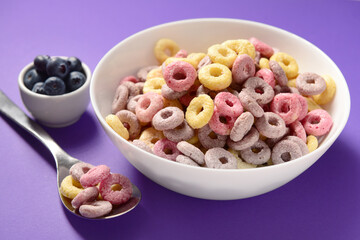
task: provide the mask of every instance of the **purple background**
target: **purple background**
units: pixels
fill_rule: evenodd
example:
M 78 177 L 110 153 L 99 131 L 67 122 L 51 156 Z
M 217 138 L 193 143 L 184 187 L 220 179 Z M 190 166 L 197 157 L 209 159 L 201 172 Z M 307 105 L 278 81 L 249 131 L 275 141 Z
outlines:
M 38 54 L 77 56 L 89 65 L 92 71 L 106 52 L 123 39 L 139 31 L 155 25 L 172 21 L 192 18 L 213 17 L 236 18 L 256 21 L 276 26 L 297 34 L 315 44 L 334 60 L 343 73 L 349 85 L 352 103 L 350 118 L 343 132 L 334 144 L 322 158 L 302 175 L 279 189 L 260 196 L 242 200 L 226 201 L 209 201 L 184 196 L 168 190 L 152 182 L 131 166 L 106 136 L 96 118 L 91 104 L 78 122 L 71 126 L 60 129 L 45 128 L 56 141 L 71 155 L 93 164 L 108 164 L 113 171 L 125 174 L 142 190 L 143 198 L 139 206 L 131 212 L 119 218 L 105 221 L 92 221 L 81 219 L 66 212 L 59 201 L 56 185 L 56 175 L 54 162 L 49 152 L 36 140 L 11 122 L 0 116 L 0 239 L 95 239 L 115 237 L 122 239 L 332 239 L 358 239 L 360 235 L 360 194 L 359 190 L 360 176 L 359 123 L 360 111 L 357 105 L 360 101 L 359 80 L 360 1 L 301 1 L 297 2 L 279 1 L 231 1 L 223 0 L 216 3 L 209 1 L 182 0 L 176 3 L 166 1 L 0 1 L 0 88 L 25 111 L 17 86 L 17 77 L 20 70 Z

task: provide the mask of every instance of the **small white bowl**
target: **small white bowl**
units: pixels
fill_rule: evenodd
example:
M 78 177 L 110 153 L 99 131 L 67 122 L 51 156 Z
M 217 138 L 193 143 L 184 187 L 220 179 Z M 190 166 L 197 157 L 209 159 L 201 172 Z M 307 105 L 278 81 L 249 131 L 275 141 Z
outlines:
M 150 28 L 133 35 L 119 43 L 106 54 L 101 60 L 94 71 L 90 89 L 91 101 L 96 114 L 102 126 L 109 137 L 131 164 L 146 176 L 155 182 L 173 191 L 193 197 L 208 199 L 225 200 L 247 198 L 271 191 L 287 183 L 303 172 L 318 160 L 333 143 L 346 125 L 350 110 L 350 95 L 345 79 L 338 67 L 327 55 L 314 45 L 296 35 L 275 27 L 256 22 L 231 19 L 193 19 L 164 24 Z M 111 105 L 119 79 L 125 76 L 136 73 L 138 69 L 145 66 L 157 64 L 153 51 L 156 40 L 167 37 L 177 42 L 181 48 L 185 49 L 189 52 L 207 52 L 207 48 L 212 45 L 230 39 L 247 39 L 251 37 L 255 37 L 284 52 L 288 53 L 296 59 L 299 65 L 300 72 L 310 71 L 320 74 L 328 74 L 332 76 L 337 86 L 336 94 L 331 104 L 326 107 L 333 119 L 334 124 L 330 132 L 323 140 L 318 149 L 300 158 L 282 164 L 266 167 L 250 169 L 236 169 L 232 170 L 203 168 L 190 166 L 167 160 L 148 153 L 136 147 L 116 134 L 105 122 L 105 118 L 111 111 Z
M 90 100 L 89 90 L 91 77 L 91 72 L 88 66 L 84 62 L 82 64 L 86 77 L 85 83 L 78 89 L 72 92 L 54 96 L 50 96 L 36 93 L 28 89 L 24 84 L 23 80 L 27 71 L 34 67 L 33 61 L 23 68 L 19 74 L 18 81 L 19 88 L 22 100 L 25 106 L 32 116 L 45 126 L 52 127 L 64 127 L 72 124 L 76 122 L 86 110 Z

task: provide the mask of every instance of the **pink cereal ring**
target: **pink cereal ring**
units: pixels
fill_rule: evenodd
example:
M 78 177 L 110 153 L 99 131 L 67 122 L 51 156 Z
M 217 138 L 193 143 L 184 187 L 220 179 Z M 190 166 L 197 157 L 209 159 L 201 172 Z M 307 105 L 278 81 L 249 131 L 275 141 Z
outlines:
M 215 106 L 213 114 L 208 124 L 209 124 L 210 128 L 216 133 L 220 135 L 229 135 L 232 128 L 236 119 L 236 117 L 233 117 L 229 115 L 228 114 L 226 111 L 221 111 L 216 107 Z
M 83 187 L 91 187 L 96 185 L 106 178 L 110 175 L 110 169 L 108 166 L 104 165 L 100 165 L 92 168 L 85 174 L 80 178 L 80 182 Z
M 272 47 L 265 43 L 261 41 L 254 37 L 252 37 L 248 40 L 254 45 L 256 51 L 260 52 L 264 57 L 270 58 L 274 53 L 274 51 Z
M 174 161 L 176 161 L 176 157 L 182 153 L 177 149 L 177 143 L 164 138 L 156 142 L 153 148 L 153 151 L 155 155 L 168 159 Z
M 79 213 L 83 216 L 87 218 L 97 218 L 106 215 L 111 212 L 112 208 L 112 204 L 110 202 L 106 201 L 94 201 L 96 202 L 92 202 L 81 205 L 79 209 Z
M 151 122 L 151 121 L 153 117 L 159 110 L 163 108 L 163 104 L 164 105 L 162 96 L 156 93 L 152 92 L 148 92 L 143 95 L 140 98 L 137 103 L 135 110 L 136 115 L 139 120 L 139 121 L 147 123 L 147 122 Z
M 125 109 L 127 102 L 129 94 L 129 91 L 127 87 L 122 85 L 119 85 L 116 90 L 115 96 L 112 103 L 112 113 L 114 114 L 119 111 L 123 109 Z
M 303 96 L 299 94 L 294 94 L 297 96 L 301 106 L 301 108 L 298 119 L 298 120 L 302 121 L 300 120 L 304 119 L 308 112 L 308 105 L 307 101 Z
M 104 200 L 108 201 L 112 204 L 117 205 L 122 204 L 128 201 L 131 197 L 133 192 L 132 185 L 129 179 L 121 174 L 113 173 L 101 182 L 100 183 L 99 190 L 101 195 Z M 121 190 L 117 191 L 112 190 L 111 186 L 115 184 L 117 184 L 121 185 Z
M 273 88 L 275 88 L 276 83 L 273 72 L 270 70 L 266 68 L 263 68 L 256 72 L 255 76 L 261 78 Z
M 328 112 L 322 109 L 316 109 L 311 111 L 310 111 L 302 121 L 304 127 L 307 134 L 317 136 L 321 136 L 328 133 L 332 127 L 333 123 L 332 119 Z
M 167 65 L 164 70 L 163 73 L 164 78 L 166 83 L 169 87 L 175 91 L 179 92 L 187 90 L 194 84 L 195 80 L 197 77 L 197 73 L 194 67 L 190 64 L 186 62 L 182 61 L 176 61 Z
M 233 82 L 239 84 L 243 83 L 246 79 L 255 75 L 255 65 L 254 61 L 249 55 L 245 54 L 241 54 L 236 58 L 233 64 L 232 70 L 232 74 Z
M 174 58 L 186 58 L 188 55 L 187 51 L 183 49 L 181 49 L 175 54 Z
M 287 93 L 282 93 L 277 95 L 276 94 L 270 106 L 271 111 L 277 114 L 284 120 L 286 125 L 291 123 L 295 121 L 298 118 L 302 108 L 300 102 L 295 94 Z
M 134 76 L 130 75 L 131 76 L 127 76 L 123 78 L 120 82 L 120 84 L 127 81 L 133 82 L 134 84 L 140 81 Z
M 99 191 L 97 187 L 89 187 L 80 192 L 71 202 L 72 206 L 76 209 L 78 208 L 86 202 L 91 202 L 95 200 L 98 197 Z
M 240 102 L 239 98 L 228 92 L 220 92 L 215 96 L 214 103 L 215 107 L 221 112 L 225 113 L 229 116 L 234 117 L 238 117 L 243 111 L 243 107 Z
M 94 166 L 88 163 L 82 162 L 78 162 L 80 163 L 75 164 L 71 167 L 69 171 L 72 176 L 72 178 L 78 181 L 80 181 L 80 178 L 85 174 L 92 168 L 94 167 Z
M 302 140 L 302 141 L 306 143 L 306 132 L 303 126 L 300 122 L 300 121 L 297 120 L 289 125 L 292 135 L 296 136 Z

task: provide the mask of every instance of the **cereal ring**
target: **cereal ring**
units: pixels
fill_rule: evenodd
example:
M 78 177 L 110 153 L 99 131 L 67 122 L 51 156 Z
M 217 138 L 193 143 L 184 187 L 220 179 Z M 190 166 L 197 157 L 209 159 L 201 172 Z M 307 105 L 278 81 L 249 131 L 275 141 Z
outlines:
M 142 94 L 140 94 L 136 96 L 129 99 L 126 106 L 126 109 L 134 113 L 135 113 L 136 106 L 138 101 L 142 96 Z
M 213 114 L 208 124 L 209 124 L 210 128 L 216 133 L 220 135 L 229 135 L 232 128 L 236 119 L 237 118 L 229 115 L 228 114 L 228 113 L 224 111 L 221 111 L 216 107 L 215 106 Z
M 153 148 L 154 144 L 159 140 L 163 139 L 164 137 L 164 136 L 163 132 L 159 131 L 152 127 L 150 127 L 146 129 L 142 131 L 142 132 L 140 135 L 139 140 L 141 140 L 147 144 L 152 148 Z
M 322 78 L 325 80 L 326 84 L 326 89 L 320 94 L 312 96 L 314 100 L 317 104 L 323 105 L 329 103 L 334 97 L 336 90 L 336 85 L 334 80 L 328 75 L 322 75 Z
M 322 107 L 317 104 L 313 99 L 312 97 L 304 97 L 307 102 L 308 108 L 308 112 L 309 112 L 316 109 L 322 109 Z
M 198 67 L 199 65 L 199 64 L 204 57 L 207 56 L 205 53 L 191 53 L 186 57 L 189 59 L 190 59 L 194 60 L 197 65 Z
M 268 138 L 276 138 L 280 137 L 284 135 L 286 130 L 285 122 L 280 116 L 275 113 L 271 112 L 265 112 L 264 115 L 255 122 L 255 125 L 260 134 Z
M 204 56 L 200 62 L 199 61 L 197 68 L 198 66 L 198 71 L 203 67 L 209 65 L 213 63 L 208 55 L 207 55 L 205 56 Z
M 228 92 L 220 92 L 215 96 L 214 100 L 214 104 L 217 109 L 221 112 L 226 114 L 231 117 L 237 117 L 243 112 L 243 108 L 238 97 Z
M 234 141 L 229 138 L 227 141 L 227 145 L 231 148 L 235 150 L 242 150 L 252 146 L 253 144 L 259 140 L 259 133 L 257 129 L 253 127 L 252 127 L 248 133 L 239 141 Z
M 321 136 L 327 134 L 330 130 L 333 124 L 332 118 L 331 117 L 327 111 L 321 109 L 317 109 L 308 113 L 302 122 L 306 132 L 308 135 Z
M 253 59 L 246 54 L 242 54 L 237 56 L 236 60 L 234 62 L 232 69 L 232 77 L 234 82 L 238 84 L 241 84 L 250 77 L 254 76 L 255 74 L 255 65 Z
M 99 195 L 99 191 L 97 187 L 89 187 L 80 192 L 71 202 L 72 207 L 76 209 L 86 202 L 91 202 L 95 200 L 98 196 Z
M 296 77 L 298 74 L 298 65 L 296 61 L 293 57 L 286 53 L 280 52 L 276 52 L 278 53 L 274 53 L 270 58 L 270 61 L 273 61 L 271 60 L 278 62 L 281 67 L 284 71 L 286 75 L 287 79 L 291 79 Z
M 310 136 L 307 136 L 306 142 L 309 152 L 311 152 L 318 148 L 318 141 L 316 137 L 312 135 L 308 135 Z
M 306 144 L 303 140 L 296 136 L 287 136 L 282 140 L 288 140 L 293 141 L 299 146 L 303 156 L 304 155 L 305 155 L 309 153 L 309 150 Z
M 165 80 L 164 79 L 159 77 L 154 77 L 156 78 L 151 78 L 145 81 L 143 88 L 143 92 L 144 94 L 149 92 L 153 92 L 158 94 L 162 94 L 161 93 L 162 86 L 166 84 Z
M 135 86 L 135 83 L 128 81 L 124 81 L 126 82 L 122 82 L 121 85 L 126 86 L 128 88 L 129 92 L 128 97 L 130 98 L 136 96 L 140 94 L 140 90 Z
M 230 149 L 227 150 L 231 153 L 232 153 L 237 160 L 237 168 L 239 169 L 243 169 L 256 168 L 257 166 L 258 165 L 250 164 L 242 160 L 240 156 L 240 152 L 230 148 Z
M 195 69 L 197 69 L 197 65 L 198 65 L 196 61 L 194 59 L 186 58 L 179 58 L 171 57 L 167 59 L 166 60 L 162 65 L 162 71 L 164 72 L 165 67 L 170 64 L 174 62 L 178 62 L 179 61 L 188 63 Z
M 171 57 L 175 55 L 180 49 L 176 42 L 170 39 L 163 38 L 163 39 L 158 40 L 155 45 L 154 52 L 156 59 L 161 63 L 162 63 L 169 57 Z
M 196 129 L 201 128 L 207 124 L 210 120 L 213 114 L 214 110 L 214 104 L 212 99 L 207 95 L 202 94 L 192 100 L 191 101 L 186 111 L 186 112 L 185 116 L 188 123 L 192 128 Z
M 155 65 L 153 66 L 147 66 L 142 68 L 137 72 L 137 76 L 140 82 L 145 82 L 147 78 L 148 73 L 152 70 L 157 68 L 159 67 Z
M 108 166 L 104 165 L 100 165 L 92 168 L 85 174 L 80 178 L 80 182 L 83 187 L 91 187 L 96 185 L 106 178 L 110 175 L 110 169 Z
M 120 174 L 114 173 L 112 173 L 105 179 L 100 183 L 99 188 L 100 193 L 103 199 L 110 202 L 111 204 L 118 205 L 122 204 L 126 202 L 131 198 L 133 191 L 132 185 L 130 181 L 127 177 Z M 121 190 L 117 191 L 113 191 L 111 187 L 115 184 L 117 184 L 121 185 Z
M 181 154 L 179 150 L 177 148 L 177 143 L 165 138 L 156 142 L 153 148 L 153 153 L 156 155 L 169 160 L 176 161 L 176 157 Z
M 132 112 L 128 110 L 122 110 L 118 112 L 117 111 L 116 115 L 120 120 L 125 128 L 127 129 L 129 134 L 129 138 L 132 139 L 136 138 L 140 133 L 141 129 L 141 126 L 135 114 Z
M 129 139 L 129 133 L 127 129 L 124 126 L 120 120 L 116 115 L 110 114 L 106 116 L 105 120 L 108 125 L 118 134 L 122 137 L 127 140 Z
M 260 70 L 261 69 L 265 69 L 263 68 L 270 69 L 269 62 L 270 61 L 266 58 L 260 58 L 259 63 Z
M 298 118 L 302 108 L 301 104 L 296 94 L 285 93 L 281 93 L 277 95 L 276 94 L 270 106 L 271 110 L 271 111 L 279 115 L 285 122 L 285 124 L 289 124 L 293 122 Z
M 136 146 L 150 153 L 154 153 L 153 152 L 149 145 L 143 141 L 138 139 L 134 140 L 131 142 Z
M 240 153 L 241 157 L 248 163 L 256 165 L 264 164 L 265 163 L 270 159 L 271 155 L 271 151 L 267 144 L 263 141 L 261 140 L 256 141 L 251 147 L 241 150 Z
M 115 96 L 113 101 L 111 111 L 113 114 L 125 108 L 125 106 L 126 106 L 129 94 L 129 91 L 127 87 L 122 85 L 119 85 L 116 90 Z
M 268 58 L 270 58 L 274 53 L 274 51 L 272 47 L 261 41 L 254 37 L 252 37 L 248 40 L 254 45 L 256 51 L 260 52 L 260 54 Z
M 239 94 L 239 98 L 242 105 L 245 109 L 252 113 L 253 116 L 258 118 L 262 116 L 263 116 L 264 112 L 263 108 L 257 103 L 255 99 L 254 99 L 245 91 L 241 91 Z
M 178 155 L 176 158 L 176 162 L 188 165 L 195 166 L 199 167 L 199 165 L 192 159 L 186 156 L 182 155 Z
M 270 70 L 266 68 L 263 68 L 256 72 L 255 77 L 257 77 L 261 78 L 273 88 L 274 88 L 276 84 L 273 72 Z
M 204 85 L 208 89 L 217 91 L 222 90 L 230 86 L 232 79 L 232 74 L 230 70 L 227 66 L 217 63 L 212 63 L 201 68 L 198 73 L 198 76 L 200 83 Z
M 161 93 L 163 97 L 170 100 L 174 100 L 179 98 L 185 95 L 187 92 L 186 90 L 179 92 L 175 91 L 172 89 L 166 84 L 164 84 L 161 89 Z
M 249 77 L 245 82 L 243 86 L 243 91 L 245 91 L 254 99 L 260 104 L 266 104 L 272 101 L 272 100 L 274 96 L 274 91 L 272 87 L 262 79 L 258 77 Z
M 290 87 L 296 88 L 296 78 L 294 79 L 288 79 L 288 81 L 287 86 Z
M 270 60 L 269 63 L 270 70 L 273 72 L 275 79 L 280 86 L 287 86 L 288 79 L 285 72 L 278 62 L 273 60 Z
M 135 111 L 137 118 L 142 122 L 151 122 L 151 121 L 153 117 L 159 110 L 163 108 L 163 101 L 162 96 L 156 93 L 152 92 L 148 92 L 148 93 L 143 94 L 138 101 Z
M 226 142 L 227 136 L 221 135 L 219 135 L 214 132 L 213 131 L 207 123 L 205 126 L 199 129 L 198 133 L 198 137 L 199 141 L 204 148 L 208 149 L 212 148 L 217 147 L 221 148 L 225 146 Z
M 230 139 L 234 141 L 235 142 L 240 141 L 250 130 L 254 122 L 254 116 L 249 112 L 244 112 L 237 118 L 232 129 L 231 130 L 230 135 Z
M 231 153 L 226 150 L 225 149 L 216 147 L 217 148 L 212 148 L 205 152 L 205 158 L 206 166 L 209 168 L 224 169 L 236 169 L 237 167 L 237 160 Z
M 186 141 L 194 137 L 194 129 L 191 128 L 186 121 L 185 119 L 180 125 L 173 129 L 165 130 L 163 132 L 164 136 L 170 140 L 174 142 Z
M 185 141 L 180 141 L 182 142 L 177 143 L 177 148 L 181 153 L 195 161 L 196 163 L 200 165 L 204 164 L 204 155 L 202 151 L 193 145 Z
M 224 45 L 235 51 L 238 55 L 246 54 L 252 58 L 253 60 L 255 57 L 256 53 L 254 45 L 249 41 L 245 39 L 239 39 L 235 40 L 228 40 L 222 43 Z
M 184 115 L 183 111 L 176 107 L 165 107 L 167 108 L 162 109 L 155 114 L 152 120 L 152 124 L 154 128 L 161 131 L 173 129 L 180 125 L 184 120 Z
M 69 172 L 73 179 L 79 182 L 81 177 L 86 173 L 92 168 L 95 167 L 91 164 L 83 162 L 80 162 L 75 164 L 70 168 Z
M 127 81 L 131 82 L 135 84 L 136 83 L 140 81 L 134 76 L 130 75 L 131 76 L 127 76 L 123 78 L 120 82 L 120 84 L 124 82 L 128 82 Z
M 175 55 L 174 57 L 177 58 L 186 58 L 188 55 L 187 51 L 183 49 L 180 49 Z
M 87 218 L 96 218 L 107 215 L 108 214 L 112 211 L 112 205 L 110 202 L 106 201 L 94 201 L 96 202 L 92 202 L 81 205 L 79 209 L 79 213 L 83 216 Z
M 188 90 L 194 83 L 197 76 L 197 73 L 195 68 L 190 64 L 186 62 L 182 61 L 178 61 L 171 63 L 166 66 L 163 73 L 165 81 L 168 86 L 175 91 L 179 92 Z
M 179 98 L 179 100 L 184 106 L 188 106 L 192 100 L 196 97 L 197 90 L 199 86 L 194 84 L 194 85 L 190 87 L 190 88 L 187 92 L 186 94 Z
M 301 73 L 296 79 L 296 86 L 301 94 L 306 95 L 317 95 L 322 93 L 326 88 L 326 83 L 324 79 L 320 76 L 314 73 L 310 73 L 309 72 L 305 73 Z
M 61 183 L 60 188 L 59 190 L 62 195 L 70 199 L 74 199 L 83 189 L 78 187 L 73 184 L 73 179 L 71 175 L 68 175 L 63 179 Z
M 217 63 L 223 64 L 229 68 L 231 68 L 237 56 L 237 53 L 231 49 L 224 45 L 219 44 L 215 44 L 208 48 L 208 50 L 207 54 L 211 60 L 212 62 Z
M 273 147 L 271 157 L 272 160 L 275 165 L 293 160 L 302 156 L 302 153 L 300 148 L 298 144 L 293 141 L 287 140 L 281 140 Z
M 163 78 L 162 69 L 161 67 L 156 67 L 158 68 L 151 69 L 148 73 L 146 77 L 146 80 L 150 80 L 149 79 L 160 77 L 158 78 Z
M 295 121 L 289 125 L 292 135 L 299 137 L 303 142 L 306 142 L 306 134 L 305 130 L 303 126 L 300 122 L 300 121 L 297 120 Z

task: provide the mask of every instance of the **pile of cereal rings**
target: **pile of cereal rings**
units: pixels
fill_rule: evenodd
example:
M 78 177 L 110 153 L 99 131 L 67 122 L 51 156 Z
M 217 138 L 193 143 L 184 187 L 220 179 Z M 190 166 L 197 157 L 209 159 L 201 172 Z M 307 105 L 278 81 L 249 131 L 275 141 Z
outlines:
M 318 147 L 319 139 L 330 131 L 333 123 L 330 114 L 321 106 L 330 103 L 335 96 L 336 86 L 334 80 L 328 75 L 321 75 L 311 72 L 300 73 L 296 60 L 288 54 L 277 50 L 256 38 L 229 40 L 209 47 L 207 53 L 188 53 L 171 39 L 159 39 L 155 45 L 154 54 L 160 66 L 146 66 L 140 69 L 135 76 L 127 76 L 120 80 L 112 104 L 112 113 L 105 117 L 107 124 L 122 137 L 141 149 L 172 161 L 199 167 L 227 169 L 253 168 L 283 163 L 293 160 L 313 151 Z

